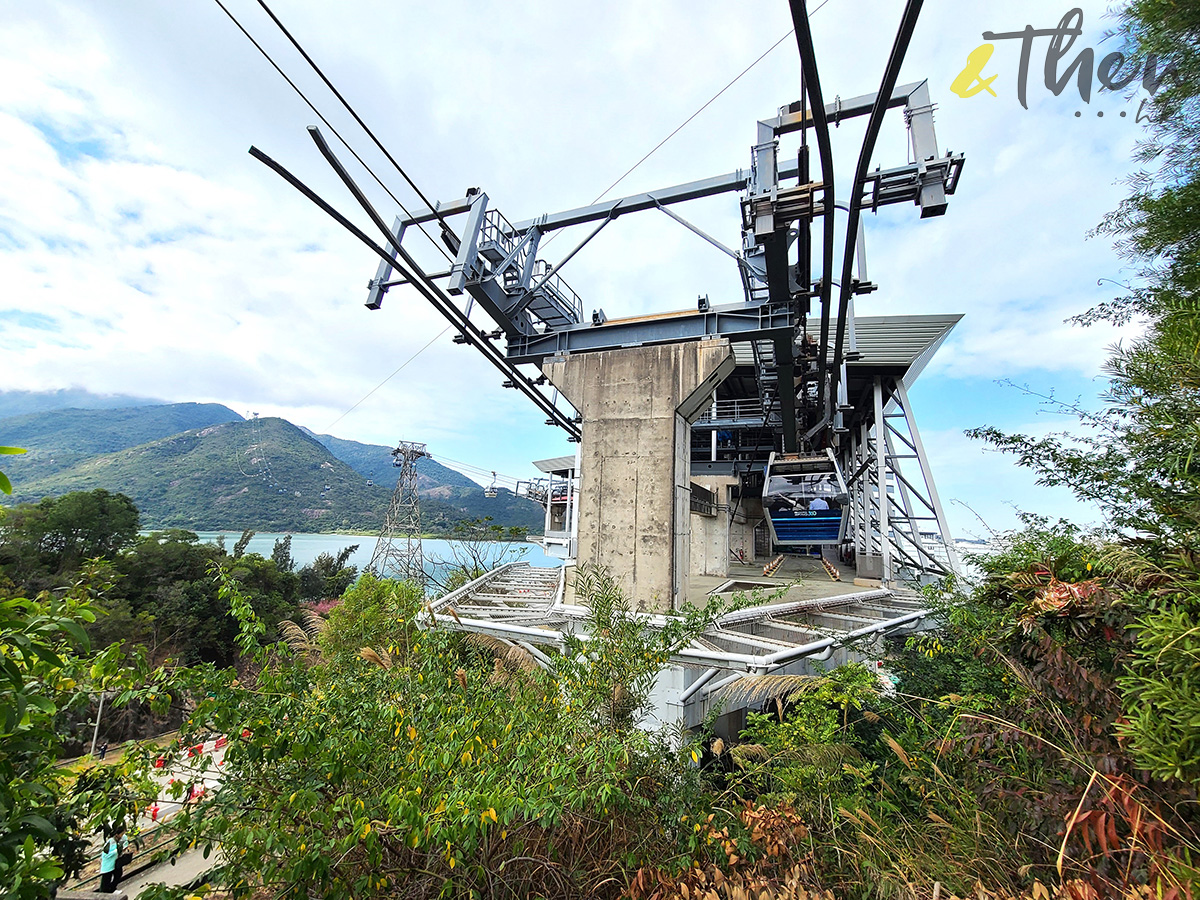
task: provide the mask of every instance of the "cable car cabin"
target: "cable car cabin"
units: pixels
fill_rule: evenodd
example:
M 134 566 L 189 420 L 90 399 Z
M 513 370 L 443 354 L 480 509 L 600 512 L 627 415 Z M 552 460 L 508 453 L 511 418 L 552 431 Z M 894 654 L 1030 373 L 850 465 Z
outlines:
M 824 453 L 807 455 L 771 454 L 765 472 L 762 502 L 774 543 L 783 546 L 802 546 L 838 544 L 843 540 L 849 511 L 847 503 L 848 493 L 842 474 L 831 451 L 827 449 Z

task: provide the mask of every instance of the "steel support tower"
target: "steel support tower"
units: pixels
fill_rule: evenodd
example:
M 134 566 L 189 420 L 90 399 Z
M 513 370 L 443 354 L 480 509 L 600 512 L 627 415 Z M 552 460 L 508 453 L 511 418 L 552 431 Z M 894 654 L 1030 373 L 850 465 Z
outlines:
M 421 535 L 421 524 L 416 466 L 417 459 L 429 456 L 426 444 L 401 441 L 392 452 L 393 465 L 400 468 L 400 474 L 368 569 L 380 577 L 391 577 L 412 582 L 424 588 L 426 582 Z

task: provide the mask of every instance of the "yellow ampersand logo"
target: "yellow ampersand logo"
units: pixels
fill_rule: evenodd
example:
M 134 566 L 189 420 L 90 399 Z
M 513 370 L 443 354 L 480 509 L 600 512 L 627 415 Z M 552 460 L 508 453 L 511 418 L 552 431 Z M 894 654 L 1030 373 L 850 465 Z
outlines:
M 994 49 L 994 45 L 990 43 L 984 43 L 970 52 L 967 60 L 967 64 L 951 84 L 951 89 L 954 93 L 963 98 L 971 98 L 985 89 L 993 96 L 998 96 L 996 91 L 990 86 L 998 76 L 993 75 L 985 79 L 981 76 L 983 68 L 989 61 Z

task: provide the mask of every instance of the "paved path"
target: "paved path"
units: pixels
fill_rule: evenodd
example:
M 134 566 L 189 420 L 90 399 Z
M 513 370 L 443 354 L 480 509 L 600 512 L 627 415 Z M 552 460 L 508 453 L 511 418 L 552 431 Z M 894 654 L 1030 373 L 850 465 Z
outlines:
M 194 849 L 181 854 L 173 862 L 165 862 L 123 880 L 118 888 L 133 900 L 150 884 L 164 884 L 168 886 L 183 886 L 191 883 L 217 864 L 217 850 L 205 859 L 202 849 Z

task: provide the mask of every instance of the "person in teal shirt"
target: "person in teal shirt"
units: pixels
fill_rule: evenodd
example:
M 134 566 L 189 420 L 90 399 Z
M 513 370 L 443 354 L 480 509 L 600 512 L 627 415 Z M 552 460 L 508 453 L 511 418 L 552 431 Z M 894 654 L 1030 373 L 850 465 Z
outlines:
M 100 863 L 100 884 L 99 889 L 101 893 L 112 893 L 116 886 L 116 864 L 119 853 L 118 843 L 115 834 L 106 839 L 101 850 Z
M 103 844 L 100 860 L 100 893 L 112 893 L 121 879 L 122 872 L 119 863 L 120 855 L 128 845 L 127 840 L 124 835 L 124 825 L 119 825 L 114 832 Z

